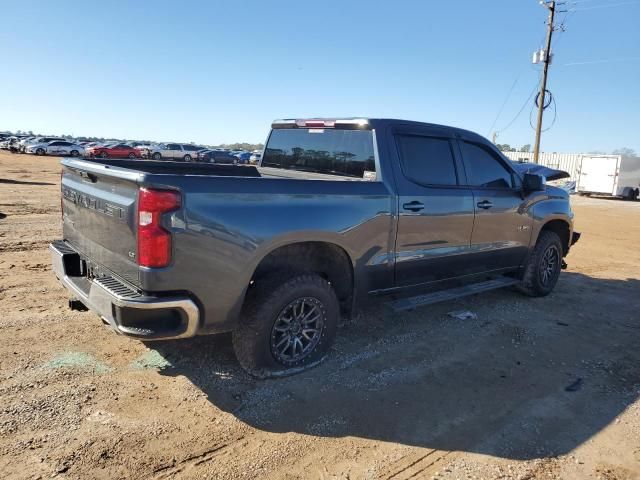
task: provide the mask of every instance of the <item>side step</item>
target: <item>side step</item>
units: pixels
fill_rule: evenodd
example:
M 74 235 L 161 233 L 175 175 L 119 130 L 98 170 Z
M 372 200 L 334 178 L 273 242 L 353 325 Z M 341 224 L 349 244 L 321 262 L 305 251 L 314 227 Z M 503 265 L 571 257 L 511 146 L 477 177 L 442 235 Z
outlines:
M 466 296 L 513 285 L 519 283 L 519 280 L 507 277 L 500 277 L 490 280 L 449 289 L 411 297 L 399 299 L 386 304 L 396 312 L 411 310 L 423 306 L 444 301 L 452 300 Z

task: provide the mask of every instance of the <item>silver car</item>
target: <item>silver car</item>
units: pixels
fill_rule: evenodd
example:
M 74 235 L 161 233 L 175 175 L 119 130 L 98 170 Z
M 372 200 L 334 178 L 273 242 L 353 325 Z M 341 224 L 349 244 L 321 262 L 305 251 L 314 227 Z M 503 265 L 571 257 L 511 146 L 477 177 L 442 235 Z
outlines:
M 56 155 L 60 156 L 67 155 L 74 157 L 84 155 L 85 151 L 84 147 L 78 144 L 64 140 L 51 141 L 53 142 L 34 144 L 36 145 L 31 145 L 26 148 L 26 153 L 30 153 L 38 155 Z
M 204 150 L 204 147 L 195 145 L 187 144 L 168 143 L 154 146 L 146 152 L 147 156 L 155 160 L 164 160 L 168 159 L 173 160 L 181 160 L 187 162 L 195 161 L 197 158 L 197 153 L 202 150 Z
M 262 152 L 260 151 L 253 151 L 251 155 L 249 161 L 249 163 L 254 165 L 259 163 L 262 157 Z
M 39 144 L 47 144 L 54 141 L 63 141 L 66 139 L 59 137 L 29 137 L 31 138 L 24 139 L 19 142 L 19 148 L 18 146 L 20 152 L 26 152 L 28 147 Z

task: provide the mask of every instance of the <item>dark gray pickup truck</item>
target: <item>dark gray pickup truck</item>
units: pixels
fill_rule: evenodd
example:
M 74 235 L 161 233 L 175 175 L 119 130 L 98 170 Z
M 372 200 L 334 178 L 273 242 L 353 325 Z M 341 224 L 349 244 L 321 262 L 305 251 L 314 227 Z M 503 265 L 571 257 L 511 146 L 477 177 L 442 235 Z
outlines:
M 545 184 L 545 179 L 561 178 L 563 172 L 509 162 L 490 142 L 475 133 L 450 127 L 401 120 L 351 119 L 282 120 L 274 122 L 259 166 L 207 165 L 149 161 L 64 159 L 62 177 L 63 239 L 50 244 L 54 272 L 72 296 L 71 307 L 93 309 L 115 332 L 143 340 L 188 338 L 196 335 L 232 331 L 235 351 L 242 366 L 258 377 L 291 373 L 320 362 L 331 346 L 340 316 L 349 315 L 372 296 L 389 295 L 389 307 L 401 310 L 513 284 L 530 296 L 544 296 L 554 288 L 570 246 L 577 240 L 567 192 Z

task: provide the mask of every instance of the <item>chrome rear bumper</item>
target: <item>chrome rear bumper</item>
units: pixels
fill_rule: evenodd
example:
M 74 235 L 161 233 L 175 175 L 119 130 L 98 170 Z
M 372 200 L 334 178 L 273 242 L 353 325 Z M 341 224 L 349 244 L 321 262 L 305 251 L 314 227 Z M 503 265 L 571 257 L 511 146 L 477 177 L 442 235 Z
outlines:
M 141 339 L 156 340 L 187 338 L 196 335 L 200 320 L 200 312 L 195 302 L 189 297 L 173 296 L 147 296 L 114 277 L 106 276 L 90 280 L 81 274 L 81 257 L 67 242 L 57 241 L 50 244 L 53 271 L 65 288 L 88 308 L 99 315 L 113 330 L 120 334 Z

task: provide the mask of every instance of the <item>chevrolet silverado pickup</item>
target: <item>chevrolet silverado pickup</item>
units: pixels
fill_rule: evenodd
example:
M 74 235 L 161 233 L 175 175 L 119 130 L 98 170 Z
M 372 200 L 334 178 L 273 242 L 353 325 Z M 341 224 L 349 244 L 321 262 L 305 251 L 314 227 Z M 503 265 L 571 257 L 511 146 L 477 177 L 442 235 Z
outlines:
M 316 364 L 325 357 L 335 337 L 340 315 L 348 316 L 373 297 L 387 295 L 389 308 L 400 310 L 510 285 L 531 296 L 545 296 L 553 290 L 571 245 L 577 240 L 568 193 L 545 182 L 567 174 L 536 165 L 511 163 L 485 137 L 457 128 L 402 120 L 347 118 L 282 120 L 274 121 L 259 165 L 251 166 L 122 160 L 62 159 L 62 239 L 51 243 L 53 271 L 71 295 L 70 306 L 92 310 L 117 333 L 143 340 L 184 338 L 230 331 L 238 360 L 247 371 L 261 377 L 289 374 Z

